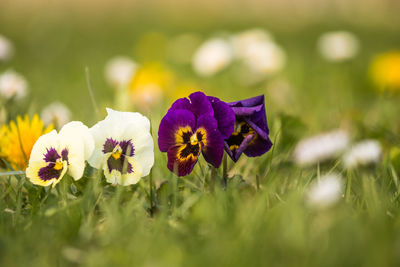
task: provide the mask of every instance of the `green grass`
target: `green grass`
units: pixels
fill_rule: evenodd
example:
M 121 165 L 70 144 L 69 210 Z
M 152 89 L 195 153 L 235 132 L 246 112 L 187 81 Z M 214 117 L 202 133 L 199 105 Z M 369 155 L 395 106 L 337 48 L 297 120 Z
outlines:
M 136 186 L 124 187 L 107 185 L 101 173 L 88 167 L 83 178 L 77 182 L 66 176 L 55 189 L 35 187 L 23 176 L 0 176 L 0 266 L 110 266 L 114 265 L 143 266 L 400 266 L 399 159 L 390 159 L 389 152 L 392 147 L 400 144 L 399 111 L 399 96 L 377 94 L 368 76 L 368 65 L 373 55 L 379 52 L 395 48 L 399 41 L 399 35 L 389 30 L 340 25 L 354 31 L 361 38 L 362 48 L 359 56 L 351 62 L 335 65 L 323 61 L 315 50 L 315 40 L 322 31 L 333 29 L 329 23 L 306 27 L 297 31 L 282 30 L 273 24 L 259 23 L 272 31 L 288 53 L 288 65 L 282 73 L 252 87 L 241 85 L 235 79 L 235 67 L 231 67 L 211 79 L 197 78 L 188 65 L 179 66 L 166 62 L 182 79 L 193 79 L 209 91 L 227 101 L 231 101 L 265 93 L 268 118 L 275 149 L 260 158 L 243 158 L 235 165 L 229 161 L 228 169 L 233 170 L 226 189 L 221 186 L 222 170 L 218 170 L 215 180 L 211 180 L 211 169 L 202 159 L 190 176 L 179 179 L 166 169 L 166 156 L 155 149 L 156 159 L 151 176 L 143 179 Z M 200 26 L 166 26 L 159 22 L 155 27 L 147 20 L 141 25 L 112 23 L 87 26 L 76 22 L 51 24 L 38 20 L 37 27 L 14 23 L 7 27 L 0 23 L 0 31 L 16 41 L 16 56 L 9 64 L 0 66 L 1 70 L 12 67 L 26 76 L 31 86 L 31 95 L 23 105 L 10 107 L 20 113 L 35 113 L 51 101 L 62 100 L 73 110 L 75 119 L 82 120 L 90 126 L 98 120 L 91 104 L 85 78 L 85 66 L 89 67 L 97 100 L 104 113 L 104 107 L 113 104 L 113 93 L 103 80 L 103 68 L 106 61 L 115 54 L 125 54 L 147 61 L 134 51 L 142 33 L 157 29 L 169 37 L 188 30 L 199 30 L 204 37 L 213 33 L 214 29 Z M 375 138 L 382 142 L 384 154 L 382 162 L 376 166 L 358 169 L 353 172 L 344 171 L 340 162 L 332 162 L 303 169 L 296 166 L 291 160 L 293 147 L 299 139 L 309 135 L 341 126 L 348 127 L 354 139 Z M 353 179 L 347 202 L 344 197 L 333 208 L 317 211 L 309 208 L 304 201 L 309 185 L 320 175 L 331 171 L 342 173 L 345 185 L 349 176 Z M 170 99 L 150 112 L 155 140 L 159 122 L 172 100 Z M 273 95 L 274 84 L 280 81 L 288 82 L 291 89 L 283 102 L 279 102 Z M 229 31 L 243 30 L 244 25 L 226 24 Z

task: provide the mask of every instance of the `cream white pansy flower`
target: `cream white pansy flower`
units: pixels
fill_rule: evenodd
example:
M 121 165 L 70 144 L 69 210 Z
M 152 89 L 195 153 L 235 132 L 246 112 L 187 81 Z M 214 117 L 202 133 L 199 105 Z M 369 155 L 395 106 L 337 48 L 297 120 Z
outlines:
M 28 86 L 26 81 L 24 77 L 18 73 L 12 70 L 8 70 L 1 74 L 0 77 L 0 94 L 3 98 L 8 99 L 15 97 L 16 99 L 20 99 L 26 96 L 27 92 L 27 88 Z
M 319 39 L 317 45 L 319 51 L 324 58 L 329 61 L 334 62 L 339 62 L 347 60 L 353 58 L 358 53 L 359 49 L 359 41 L 357 37 L 353 33 L 345 31 L 336 31 L 332 32 L 328 32 L 323 34 Z
M 350 141 L 349 135 L 346 131 L 342 130 L 336 130 L 329 132 L 325 133 L 301 140 L 296 146 L 294 153 L 294 161 L 299 165 L 309 165 L 318 163 L 326 160 L 331 159 L 341 154 L 347 147 Z
M 94 147 L 94 142 L 87 126 L 82 123 L 77 121 L 73 121 L 65 125 L 58 134 L 55 130 L 40 137 L 34 145 L 30 155 L 28 168 L 26 170 L 26 177 L 34 184 L 44 186 L 52 185 L 54 187 L 63 177 L 67 173 L 77 180 L 81 178 L 83 174 L 85 166 L 85 162 L 92 154 Z
M 11 42 L 5 37 L 1 35 L 0 36 L 0 61 L 5 61 L 11 58 L 13 54 L 13 46 Z
M 224 39 L 220 38 L 215 38 L 207 41 L 200 46 L 195 53 L 192 62 L 193 67 L 197 74 L 204 76 L 211 76 L 215 74 L 228 66 L 231 62 L 233 58 L 233 53 L 232 48 L 229 42 Z
M 352 146 L 350 150 L 346 152 L 343 158 L 343 162 L 346 168 L 353 168 L 360 165 L 365 165 L 377 163 L 381 159 L 382 155 L 382 151 L 381 146 L 379 142 L 375 140 L 364 140 Z
M 60 102 L 54 102 L 44 108 L 41 113 L 41 117 L 43 122 L 47 125 L 54 123 L 57 127 L 61 127 L 70 121 L 71 117 L 71 112 L 68 108 L 67 106 Z
M 337 202 L 341 198 L 343 188 L 343 184 L 341 178 L 338 174 L 328 174 L 323 176 L 311 186 L 307 194 L 307 203 L 310 207 L 317 208 L 326 208 L 331 206 Z
M 90 131 L 94 138 L 95 142 L 95 149 L 92 156 L 88 161 L 91 166 L 98 169 L 103 169 L 107 182 L 114 184 L 128 185 L 138 183 L 142 177 L 148 175 L 154 163 L 154 146 L 153 139 L 150 133 L 150 123 L 148 119 L 139 113 L 115 111 L 111 109 L 107 109 L 107 117 L 92 127 Z
M 105 76 L 109 84 L 117 89 L 122 89 L 127 86 L 128 86 L 132 79 L 138 68 L 138 64 L 128 57 L 124 56 L 116 56 L 108 61 L 105 67 Z

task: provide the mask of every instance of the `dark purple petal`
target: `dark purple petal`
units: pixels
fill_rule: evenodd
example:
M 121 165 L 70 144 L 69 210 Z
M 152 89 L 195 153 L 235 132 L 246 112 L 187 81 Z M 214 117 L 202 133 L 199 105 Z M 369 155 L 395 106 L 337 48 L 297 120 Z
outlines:
M 229 103 L 229 105 L 235 113 L 237 125 L 241 124 L 249 131 L 243 132 L 241 126 L 240 131 L 230 137 L 226 141 L 225 148 L 229 156 L 235 161 L 237 161 L 242 153 L 250 157 L 254 157 L 259 156 L 269 151 L 272 146 L 272 142 L 269 138 L 269 129 L 267 123 L 264 100 L 264 95 L 240 101 Z
M 55 163 L 49 163 L 47 166 L 43 167 L 39 170 L 38 175 L 39 176 L 41 180 L 46 181 L 53 179 L 57 179 L 59 178 L 61 174 L 63 169 L 58 170 L 54 169 Z
M 68 163 L 68 155 L 69 153 L 67 149 L 63 149 L 61 152 L 61 156 L 63 161 L 67 161 Z
M 179 176 L 183 176 L 187 175 L 191 173 L 194 167 L 197 162 L 201 147 L 199 143 L 195 146 L 189 144 L 185 145 L 170 147 L 167 152 L 168 160 L 167 166 L 170 171 L 173 172 Z
M 61 158 L 61 157 L 58 153 L 55 148 L 49 148 L 51 149 L 47 149 L 47 151 L 43 158 L 45 162 L 51 162 L 55 163 L 57 159 Z
M 176 136 L 178 132 L 181 128 L 189 127 L 190 129 L 194 129 L 195 125 L 195 117 L 191 111 L 179 109 L 177 110 L 169 111 L 162 119 L 159 127 L 158 136 L 158 141 L 159 149 L 163 152 L 167 152 L 169 148 L 177 145 L 176 140 Z
M 168 112 L 176 110 L 183 109 L 191 111 L 195 116 L 196 118 L 199 117 L 203 115 L 208 115 L 212 116 L 214 115 L 214 111 L 210 102 L 205 94 L 199 91 L 200 92 L 195 92 L 190 95 L 189 94 L 189 98 L 181 98 L 174 102 Z
M 232 107 L 252 107 L 257 106 L 261 104 L 264 105 L 264 95 L 260 95 L 258 96 L 243 100 L 234 102 L 230 102 L 229 105 Z
M 208 99 L 212 105 L 214 112 L 214 116 L 217 121 L 218 125 L 218 130 L 219 130 L 221 134 L 223 139 L 226 139 L 230 137 L 234 130 L 235 120 L 235 114 L 230 106 L 226 103 L 222 101 L 215 97 L 210 97 L 209 95 Z
M 171 111 L 181 109 L 187 110 L 191 111 L 191 104 L 189 99 L 187 98 L 180 98 L 173 103 L 168 111 L 168 112 Z
M 249 157 L 255 157 L 260 156 L 269 151 L 273 145 L 270 139 L 269 138 L 265 139 L 264 139 L 257 135 L 247 146 L 243 151 L 244 154 Z
M 102 152 L 105 153 L 109 153 L 113 152 L 114 148 L 118 145 L 118 141 L 115 140 L 111 138 L 107 138 L 103 146 L 103 148 Z
M 200 117 L 197 122 L 197 126 L 196 133 L 202 133 L 202 140 L 198 140 L 204 144 L 203 150 L 202 148 L 202 153 L 206 161 L 212 165 L 217 168 L 219 167 L 222 161 L 224 150 L 224 140 L 221 134 L 218 129 L 218 125 L 216 119 L 213 117 L 205 115 Z

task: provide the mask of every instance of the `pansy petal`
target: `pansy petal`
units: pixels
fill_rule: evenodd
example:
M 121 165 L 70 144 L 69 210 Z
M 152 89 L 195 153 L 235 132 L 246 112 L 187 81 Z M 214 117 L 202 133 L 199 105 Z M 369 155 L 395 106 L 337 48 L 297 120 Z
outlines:
M 43 161 L 33 161 L 35 162 L 30 162 L 26 170 L 26 176 L 33 184 L 43 186 L 47 186 L 52 184 L 53 182 L 53 180 L 43 180 L 39 175 L 39 170 L 46 167 L 48 163 L 47 163 Z
M 231 102 L 228 104 L 232 107 L 250 107 L 257 106 L 263 104 L 264 104 L 264 95 L 261 95 L 247 99 L 239 101 Z
M 206 95 L 202 92 L 198 91 L 191 94 L 189 97 L 191 105 L 191 109 L 195 116 L 198 117 L 205 115 L 214 116 L 214 111 L 211 104 Z
M 183 146 L 175 146 L 169 148 L 167 153 L 168 159 L 168 161 L 167 166 L 170 171 L 173 172 L 179 176 L 183 176 L 187 175 L 191 173 L 196 163 L 197 163 L 198 157 L 189 156 L 185 158 L 183 158 L 180 156 Z
M 141 164 L 134 158 L 129 158 L 129 162 L 133 167 L 132 173 L 123 174 L 120 176 L 120 180 L 117 182 L 120 184 L 126 186 L 138 183 L 142 177 L 148 175 L 143 173 L 143 169 L 141 168 Z
M 44 157 L 44 156 L 47 152 L 47 150 L 51 147 L 58 149 L 59 143 L 59 138 L 57 133 L 56 130 L 52 130 L 52 131 L 39 137 L 32 149 L 29 162 L 42 161 Z
M 255 135 L 256 134 L 254 134 L 246 136 L 240 145 L 235 151 L 231 151 L 231 159 L 235 162 L 237 162 L 244 150 L 246 150 L 249 144 L 253 139 Z M 229 153 L 228 154 L 229 156 Z
M 209 95 L 208 99 L 212 105 L 214 112 L 214 116 L 217 121 L 218 125 L 218 128 L 224 140 L 230 137 L 234 130 L 235 122 L 235 114 L 232 109 L 228 104 L 222 101 L 215 97 L 210 97 Z
M 195 118 L 192 112 L 185 110 L 175 110 L 170 112 L 165 115 L 161 121 L 159 128 L 158 135 L 158 141 L 159 149 L 163 152 L 167 152 L 169 148 L 176 145 L 176 135 L 180 128 L 188 127 L 193 130 L 195 126 Z
M 81 122 L 77 121 L 73 121 L 64 125 L 60 131 L 59 134 L 60 139 L 76 139 L 73 141 L 81 140 L 79 141 L 83 142 L 84 148 L 84 159 L 86 160 L 92 155 L 94 148 L 94 142 L 93 137 L 90 133 L 88 127 Z
M 261 138 L 260 136 L 256 136 L 249 144 L 243 152 L 246 156 L 251 157 L 255 157 L 260 156 L 269 151 L 273 145 L 270 139 L 269 138 L 265 139 Z
M 213 116 L 214 112 L 211 104 L 207 97 L 204 93 L 199 91 L 200 92 L 195 92 L 190 95 L 189 94 L 189 98 L 181 98 L 174 102 L 168 112 L 175 110 L 182 109 L 189 110 L 197 117 L 198 117 L 202 115 L 208 115 Z
M 206 161 L 211 164 L 215 167 L 218 168 L 221 164 L 224 151 L 224 141 L 217 127 L 217 122 L 215 118 L 210 116 L 202 116 L 198 118 L 197 125 L 197 131 L 204 129 L 206 134 L 204 143 L 205 145 L 202 151 L 202 153 Z
M 179 99 L 178 99 L 173 103 L 168 111 L 168 112 L 180 109 L 188 110 L 191 111 L 191 104 L 189 99 L 187 98 L 181 98 Z
M 123 140 L 128 140 L 129 135 L 134 148 L 134 160 L 137 162 L 134 164 L 139 164 L 141 169 L 141 177 L 146 176 L 149 174 L 152 167 L 154 163 L 154 142 L 152 137 L 149 131 L 144 130 L 137 130 L 137 126 L 131 126 L 136 128 L 134 129 L 128 127 L 123 135 L 124 137 L 126 134 L 126 138 Z
M 237 107 L 231 106 L 232 109 L 237 116 L 250 116 L 257 112 L 263 111 L 262 110 L 265 104 L 261 104 L 253 107 Z
M 106 118 L 107 120 L 107 118 L 111 121 L 115 122 L 116 124 L 119 123 L 123 126 L 129 125 L 132 124 L 138 124 L 144 127 L 146 131 L 150 131 L 150 122 L 148 118 L 141 114 L 137 112 L 126 112 L 116 111 L 109 108 L 106 108 L 108 115 Z

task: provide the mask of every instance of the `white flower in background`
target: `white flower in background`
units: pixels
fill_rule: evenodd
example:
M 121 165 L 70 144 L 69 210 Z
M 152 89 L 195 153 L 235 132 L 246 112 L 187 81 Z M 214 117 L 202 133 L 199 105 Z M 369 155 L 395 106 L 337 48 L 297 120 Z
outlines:
M 52 185 L 54 187 L 63 177 L 67 172 L 76 180 L 80 179 L 83 174 L 85 166 L 85 162 L 92 154 L 94 147 L 94 142 L 87 126 L 76 120 L 65 125 L 58 134 L 55 130 L 42 136 L 37 140 L 32 149 L 26 173 L 27 178 L 34 184 L 44 186 Z
M 343 31 L 337 31 L 333 32 L 328 32 L 323 34 L 319 39 L 317 44 L 319 51 L 324 58 L 329 61 L 336 62 L 344 61 L 355 57 L 359 50 L 359 41 L 355 35 L 349 32 Z
M 8 99 L 15 97 L 16 99 L 20 99 L 27 95 L 27 88 L 28 86 L 26 81 L 24 77 L 16 72 L 12 70 L 8 70 L 1 74 L 0 77 L 0 94 L 3 98 Z
M 107 109 L 108 114 L 106 118 L 95 125 L 90 129 L 95 141 L 95 149 L 92 156 L 88 161 L 91 166 L 98 169 L 103 169 L 107 182 L 114 184 L 128 185 L 135 184 L 140 181 L 141 177 L 148 175 L 154 163 L 154 148 L 153 139 L 150 133 L 150 123 L 148 119 L 139 113 L 115 111 L 111 109 Z
M 195 53 L 192 60 L 193 67 L 197 74 L 204 76 L 211 76 L 215 74 L 225 68 L 231 63 L 233 56 L 232 49 L 230 43 L 224 39 L 220 38 L 215 38 L 207 41 L 200 46 Z
M 323 176 L 318 180 L 311 185 L 307 194 L 306 202 L 310 207 L 320 209 L 327 208 L 333 205 L 338 202 L 341 197 L 343 188 L 343 184 L 340 176 L 336 174 L 329 174 Z
M 258 74 L 269 75 L 276 73 L 282 70 L 286 62 L 286 55 L 284 51 L 273 39 L 269 33 L 260 29 L 254 29 L 237 34 L 233 38 L 233 45 L 236 57 L 247 65 L 251 71 Z
M 132 79 L 138 68 L 138 64 L 134 62 L 134 61 L 127 57 L 122 56 L 118 56 L 109 60 L 105 68 L 105 74 L 106 78 L 110 85 L 118 89 L 128 86 Z
M 273 40 L 272 35 L 266 31 L 262 29 L 256 29 L 258 28 L 249 30 L 236 34 L 232 37 L 232 40 L 234 52 L 236 57 L 241 58 L 245 58 L 254 43 L 262 42 L 271 41 Z
M 11 58 L 13 54 L 13 46 L 11 42 L 5 37 L 1 35 L 0 36 L 0 61 L 5 61 Z
M 249 67 L 251 71 L 258 73 L 269 75 L 274 74 L 282 70 L 285 65 L 286 57 L 285 53 L 281 47 L 275 43 L 270 41 L 264 42 L 258 42 L 253 44 L 249 50 L 249 52 L 244 60 L 244 61 Z
M 71 117 L 71 112 L 68 108 L 67 106 L 60 102 L 54 102 L 44 108 L 41 113 L 41 118 L 43 122 L 47 125 L 53 123 L 59 128 L 70 121 Z
M 378 141 L 374 140 L 364 140 L 352 146 L 350 150 L 343 155 L 343 161 L 346 168 L 352 168 L 361 165 L 365 165 L 377 163 L 381 159 L 382 153 L 381 145 Z
M 311 137 L 300 141 L 296 146 L 294 153 L 294 159 L 297 164 L 302 165 L 306 165 L 315 164 L 326 160 L 331 159 L 337 156 L 344 151 L 350 142 L 350 138 L 347 132 L 342 130 L 338 130 L 330 132 Z

